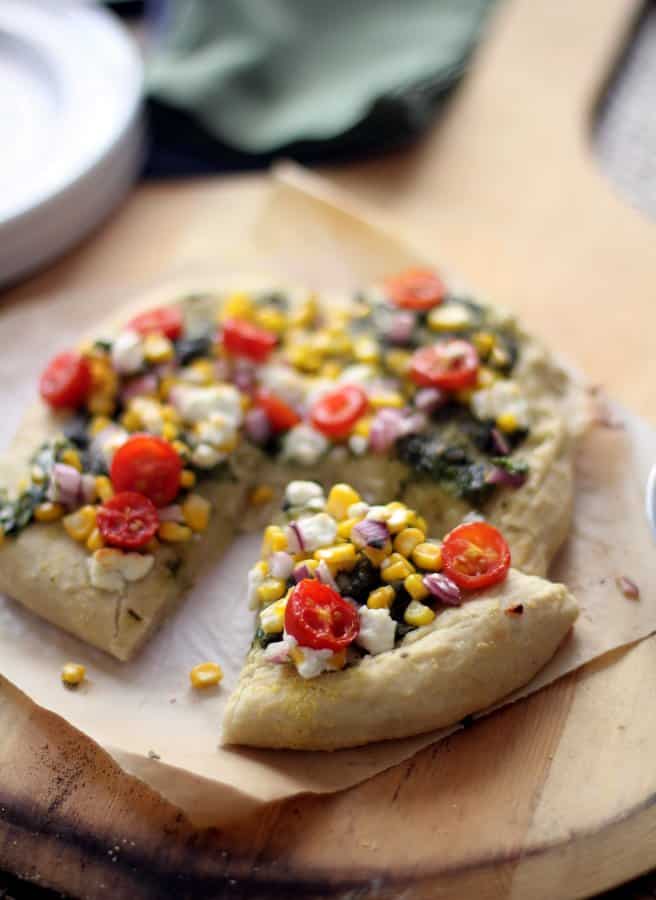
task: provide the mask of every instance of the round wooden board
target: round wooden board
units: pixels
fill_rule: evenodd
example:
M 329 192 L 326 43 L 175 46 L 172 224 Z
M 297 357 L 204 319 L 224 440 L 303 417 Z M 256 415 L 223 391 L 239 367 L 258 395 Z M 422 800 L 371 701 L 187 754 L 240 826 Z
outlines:
M 176 809 L 120 770 L 105 753 L 54 715 L 37 715 L 31 702 L 0 678 L 0 713 L 6 729 L 0 744 L 0 865 L 78 897 L 140 900 L 148 898 L 295 897 L 513 898 L 531 900 L 587 896 L 656 865 L 652 836 L 656 823 L 656 777 L 651 750 L 656 732 L 652 687 L 656 674 L 656 642 L 652 639 L 595 663 L 349 791 L 330 796 L 300 798 L 272 806 L 225 832 L 195 832 Z M 476 285 L 519 311 L 528 325 L 636 410 L 654 421 L 653 286 L 656 280 L 653 225 L 625 206 L 597 171 L 587 140 L 591 112 L 638 9 L 637 0 L 579 0 L 505 0 L 471 74 L 436 131 L 416 149 L 401 156 L 339 170 L 339 184 L 413 222 L 425 246 Z M 221 203 L 222 190 L 191 189 L 181 207 L 174 189 L 167 196 L 180 217 L 161 234 L 160 253 L 143 256 L 142 247 L 161 213 L 164 194 L 145 187 L 124 220 L 110 226 L 109 243 L 93 242 L 56 269 L 52 283 L 44 276 L 13 294 L 22 301 L 53 283 L 60 287 L 114 279 L 123 259 L 130 274 L 155 272 L 167 247 L 180 259 L 209 253 L 219 233 L 251 209 L 249 198 L 239 210 L 241 187 L 226 189 L 237 205 Z M 244 196 L 260 190 L 251 182 Z

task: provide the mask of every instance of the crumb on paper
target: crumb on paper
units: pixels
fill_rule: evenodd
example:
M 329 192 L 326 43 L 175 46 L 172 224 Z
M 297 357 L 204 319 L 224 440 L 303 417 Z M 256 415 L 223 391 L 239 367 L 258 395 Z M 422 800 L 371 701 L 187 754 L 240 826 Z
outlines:
M 616 578 L 616 584 L 625 597 L 629 599 L 636 600 L 640 599 L 640 590 L 636 583 L 630 578 L 627 576 L 623 575 Z
M 151 750 L 148 751 L 148 758 L 151 759 L 155 760 L 159 760 L 161 759 L 160 755 L 155 752 L 155 751 L 151 749 Z

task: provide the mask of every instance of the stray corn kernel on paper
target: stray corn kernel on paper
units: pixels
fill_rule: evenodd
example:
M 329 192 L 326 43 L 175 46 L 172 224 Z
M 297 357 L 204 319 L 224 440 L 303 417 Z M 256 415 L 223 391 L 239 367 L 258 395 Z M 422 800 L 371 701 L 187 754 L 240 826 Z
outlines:
M 30 713 L 40 716 L 39 705 L 55 712 L 108 750 L 125 770 L 136 775 L 178 806 L 198 825 L 222 825 L 251 811 L 256 804 L 305 792 L 331 792 L 352 786 L 396 764 L 444 736 L 445 732 L 329 753 L 242 750 L 220 747 L 220 724 L 226 700 L 237 679 L 253 634 L 254 620 L 246 602 L 246 571 L 259 556 L 261 534 L 238 537 L 223 558 L 197 583 L 178 610 L 131 664 L 120 663 L 41 621 L 11 601 L 0 597 L 0 673 L 38 704 Z M 528 694 L 609 651 L 645 637 L 656 630 L 656 573 L 651 542 L 643 516 L 643 490 L 649 465 L 656 456 L 656 432 L 636 418 L 618 411 L 626 430 L 595 426 L 585 438 L 579 455 L 575 517 L 572 533 L 549 575 L 568 584 L 582 607 L 574 632 L 551 662 L 517 696 Z M 267 208 L 247 235 L 234 233 L 246 260 L 225 246 L 226 236 L 217 232 L 216 241 L 228 262 L 181 271 L 139 294 L 139 299 L 155 304 L 185 291 L 223 285 L 232 267 L 251 272 L 248 253 L 268 254 L 269 271 L 286 280 L 338 288 L 350 287 L 422 259 L 393 234 L 333 204 L 327 188 L 318 200 L 297 187 L 277 186 Z M 45 300 L 2 313 L 3 353 L 0 357 L 3 410 L 1 444 L 6 446 L 26 406 L 34 400 L 40 365 L 57 349 L 76 343 L 82 331 L 93 331 L 104 299 L 91 303 L 87 294 Z M 190 687 L 189 672 L 195 665 L 208 661 L 219 663 L 225 676 L 219 685 L 200 692 Z M 74 691 L 61 685 L 61 667 L 69 661 L 86 666 L 86 680 Z M 628 600 L 615 585 L 617 576 L 630 576 L 640 587 L 640 600 Z M 5 693 L 0 716 L 7 715 L 13 693 Z M 206 210 L 201 210 L 204 228 L 214 227 Z

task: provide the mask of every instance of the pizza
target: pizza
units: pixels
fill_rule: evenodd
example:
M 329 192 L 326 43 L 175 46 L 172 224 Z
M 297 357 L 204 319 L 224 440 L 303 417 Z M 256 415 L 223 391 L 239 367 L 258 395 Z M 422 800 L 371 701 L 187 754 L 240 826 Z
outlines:
M 471 515 L 439 541 L 429 538 L 425 518 L 399 500 L 370 506 L 349 484 L 335 484 L 327 496 L 315 481 L 290 482 L 285 495 L 286 522 L 266 528 L 261 558 L 248 574 L 248 599 L 258 610 L 258 627 L 248 659 L 225 712 L 223 741 L 261 747 L 328 751 L 384 739 L 406 737 L 452 724 L 493 704 L 527 683 L 555 652 L 577 617 L 577 603 L 565 587 L 510 568 L 511 551 L 502 533 L 490 523 Z
M 54 356 L 39 375 L 40 402 L 30 408 L 0 468 L 0 588 L 42 617 L 122 660 L 130 659 L 178 603 L 203 566 L 211 564 L 239 530 L 258 526 L 292 480 L 308 476 L 325 486 L 348 481 L 368 503 L 402 501 L 423 516 L 431 533 L 444 534 L 470 514 L 481 515 L 504 534 L 517 569 L 542 576 L 567 533 L 573 494 L 573 457 L 581 420 L 580 389 L 554 358 L 507 313 L 458 290 L 434 271 L 414 268 L 345 296 L 245 279 L 238 285 L 173 299 L 163 306 L 133 309 L 73 349 Z

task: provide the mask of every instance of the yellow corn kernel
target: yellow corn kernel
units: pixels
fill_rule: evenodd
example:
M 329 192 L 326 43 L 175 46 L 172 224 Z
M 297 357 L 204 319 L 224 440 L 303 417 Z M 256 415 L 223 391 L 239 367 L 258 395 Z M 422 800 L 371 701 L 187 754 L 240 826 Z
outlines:
M 94 394 L 88 399 L 87 404 L 88 410 L 95 416 L 101 416 L 105 417 L 113 414 L 115 407 L 115 401 L 113 395 L 99 392 Z
M 436 307 L 430 311 L 427 317 L 427 323 L 429 328 L 434 331 L 443 332 L 461 331 L 467 328 L 471 323 L 471 317 L 466 307 L 459 304 L 447 304 Z
M 338 378 L 342 371 L 342 367 L 337 363 L 332 361 L 324 363 L 320 371 L 320 375 L 328 379 L 334 380 Z
M 194 531 L 200 532 L 206 530 L 208 526 L 211 510 L 211 504 L 204 498 L 197 494 L 189 494 L 182 504 L 182 510 L 185 523 Z
M 304 302 L 299 305 L 297 309 L 290 318 L 290 324 L 295 327 L 306 328 L 313 324 L 318 311 L 317 300 L 315 296 L 310 296 Z
M 409 524 L 413 527 L 416 528 L 426 534 L 428 530 L 428 526 L 425 518 L 415 513 L 411 519 Z
M 429 590 L 423 585 L 423 576 L 418 573 L 412 573 L 405 578 L 404 583 L 404 587 L 414 600 L 421 601 L 430 594 Z
M 134 409 L 129 409 L 121 416 L 121 423 L 124 428 L 131 432 L 134 432 L 140 430 L 142 426 L 142 419 Z
M 282 598 L 286 592 L 286 583 L 284 580 L 275 578 L 267 578 L 257 589 L 257 597 L 261 603 L 266 604 L 274 602 Z
M 68 515 L 63 518 L 62 523 L 70 537 L 79 542 L 85 542 L 88 538 L 93 530 L 96 526 L 96 507 L 87 505 Z
M 253 506 L 262 506 L 267 504 L 274 498 L 274 490 L 268 485 L 263 484 L 255 486 L 250 492 L 248 499 L 249 504 Z
M 63 451 L 60 458 L 62 462 L 74 468 L 80 473 L 82 470 L 82 464 L 78 452 L 72 448 L 68 448 Z
M 354 426 L 352 433 L 354 435 L 368 438 L 370 434 L 372 421 L 372 417 L 366 416 L 357 420 Z
M 386 408 L 400 408 L 404 406 L 405 401 L 402 395 L 397 392 L 386 392 L 388 393 L 374 394 L 369 397 L 371 406 L 375 409 Z
M 403 350 L 395 349 L 387 352 L 385 356 L 385 362 L 386 368 L 394 374 L 401 377 L 406 374 L 410 364 L 411 354 Z
M 111 424 L 111 420 L 106 416 L 99 415 L 94 417 L 91 421 L 88 429 L 90 436 L 95 436 L 98 434 Z
M 253 404 L 253 399 L 248 395 L 242 393 L 239 398 L 240 404 L 242 408 L 242 411 L 246 412 Z
M 354 545 L 350 543 L 344 543 L 329 547 L 321 548 L 315 551 L 314 556 L 319 561 L 323 560 L 332 567 L 336 569 L 342 569 L 354 567 L 356 560 L 356 550 Z
M 255 321 L 260 327 L 280 335 L 286 329 L 287 323 L 286 317 L 280 310 L 266 306 L 259 309 L 255 314 Z
M 167 521 L 160 524 L 158 531 L 158 536 L 161 540 L 172 543 L 176 543 L 185 542 L 191 539 L 192 535 L 192 531 L 188 526 L 180 524 L 176 522 Z
M 187 459 L 190 455 L 190 449 L 188 445 L 183 442 L 179 440 L 175 440 L 171 443 L 173 447 L 183 459 Z
M 405 529 L 409 524 L 412 518 L 413 514 L 412 510 L 404 508 L 394 510 L 388 518 L 386 523 L 390 532 L 394 534 L 398 533 Z
M 288 358 L 291 364 L 302 371 L 309 372 L 318 372 L 322 366 L 323 358 L 321 352 L 310 346 L 293 346 L 288 349 Z
M 404 615 L 404 620 L 406 624 L 418 627 L 430 624 L 435 618 L 435 613 L 431 608 L 416 600 L 412 600 L 406 609 Z
M 327 662 L 327 670 L 338 670 L 343 668 L 346 664 L 346 650 L 342 648 L 342 650 L 332 654 L 332 655 Z
M 18 493 L 21 494 L 25 492 L 29 489 L 30 485 L 30 480 L 26 477 L 22 477 L 18 482 L 17 487 Z
M 76 663 L 70 662 L 63 666 L 61 674 L 61 679 L 63 683 L 69 686 L 77 686 L 85 679 L 86 673 L 86 669 L 84 665 Z
M 423 543 L 425 539 L 425 535 L 420 529 L 409 527 L 411 528 L 405 528 L 397 534 L 394 540 L 394 549 L 406 558 L 410 558 L 412 553 L 418 544 Z
M 361 550 L 373 565 L 379 567 L 390 555 L 392 548 L 391 542 L 388 541 L 383 548 L 365 547 Z
M 164 422 L 162 429 L 162 437 L 167 440 L 171 442 L 177 439 L 179 432 L 177 427 L 173 423 L 169 422 Z
M 496 422 L 497 427 L 502 431 L 506 433 L 512 433 L 518 429 L 518 420 L 514 413 L 508 412 L 504 412 L 497 417 Z
M 350 485 L 343 483 L 338 483 L 333 486 L 330 491 L 327 499 L 326 508 L 327 513 L 339 521 L 347 518 L 348 510 L 351 505 L 357 503 L 361 502 L 361 496 Z
M 268 563 L 264 560 L 260 560 L 255 564 L 254 569 L 263 577 L 268 575 L 269 571 L 269 567 Z
M 367 606 L 374 609 L 385 608 L 390 608 L 395 598 L 395 593 L 394 589 L 390 584 L 376 589 L 369 594 L 367 601 Z
M 414 563 L 421 569 L 432 571 L 438 571 L 442 565 L 442 554 L 440 545 L 425 542 L 417 545 L 413 551 L 411 557 Z
M 471 339 L 479 355 L 485 359 L 495 346 L 496 339 L 492 333 L 483 331 L 474 333 Z
M 478 371 L 476 387 L 479 389 L 484 389 L 490 387 L 497 379 L 496 373 L 490 367 L 481 365 Z
M 370 337 L 363 337 L 353 341 L 353 355 L 358 362 L 365 363 L 376 363 L 380 357 L 380 348 L 378 343 Z
M 94 552 L 97 550 L 101 549 L 106 545 L 98 528 L 96 526 L 91 532 L 86 542 L 86 546 L 89 551 Z
M 507 351 L 497 345 L 493 349 L 490 355 L 489 362 L 493 365 L 499 367 L 509 366 L 510 361 L 510 357 Z
M 35 519 L 40 522 L 51 522 L 61 519 L 64 513 L 64 507 L 60 504 L 47 501 L 40 504 L 35 508 L 34 515 Z
M 261 556 L 266 557 L 274 552 L 287 550 L 287 538 L 283 529 L 277 526 L 268 526 L 264 532 Z
M 414 568 L 410 562 L 398 553 L 393 553 L 381 563 L 380 570 L 382 580 L 386 582 L 390 582 L 398 580 L 403 580 L 410 574 L 414 572 Z
M 287 604 L 287 597 L 285 596 L 264 608 L 260 614 L 260 626 L 266 634 L 274 634 L 282 632 L 284 628 L 285 613 Z
M 95 488 L 98 496 L 102 502 L 105 502 L 114 496 L 114 490 L 110 478 L 104 475 L 100 475 L 95 477 Z
M 172 343 L 166 336 L 158 334 L 149 334 L 144 338 L 143 345 L 143 351 L 145 359 L 149 362 L 154 364 L 166 362 L 174 358 L 174 348 Z
M 214 362 L 210 359 L 202 358 L 193 361 L 189 367 L 197 376 L 199 381 L 205 384 L 210 384 L 216 380 L 216 374 Z
M 350 518 L 344 519 L 338 524 L 337 533 L 338 537 L 344 540 L 349 540 L 352 528 L 361 521 L 361 517 L 359 518 Z
M 217 663 L 210 662 L 207 662 L 196 665 L 190 672 L 190 681 L 193 688 L 200 689 L 218 685 L 221 681 L 223 677 L 223 672 L 221 668 Z
M 248 320 L 252 317 L 253 309 L 253 302 L 250 294 L 243 292 L 233 292 L 225 299 L 220 316 L 221 320 L 233 318 L 244 319 Z
M 35 465 L 31 467 L 30 473 L 31 481 L 35 484 L 41 484 L 45 479 L 45 472 L 39 465 Z
M 161 400 L 167 400 L 171 391 L 176 383 L 176 379 L 172 376 L 164 376 L 160 381 L 158 387 L 158 395 Z
M 191 470 L 187 469 L 183 469 L 181 473 L 180 481 L 181 487 L 188 489 L 193 487 L 196 483 L 196 477 L 195 473 Z

